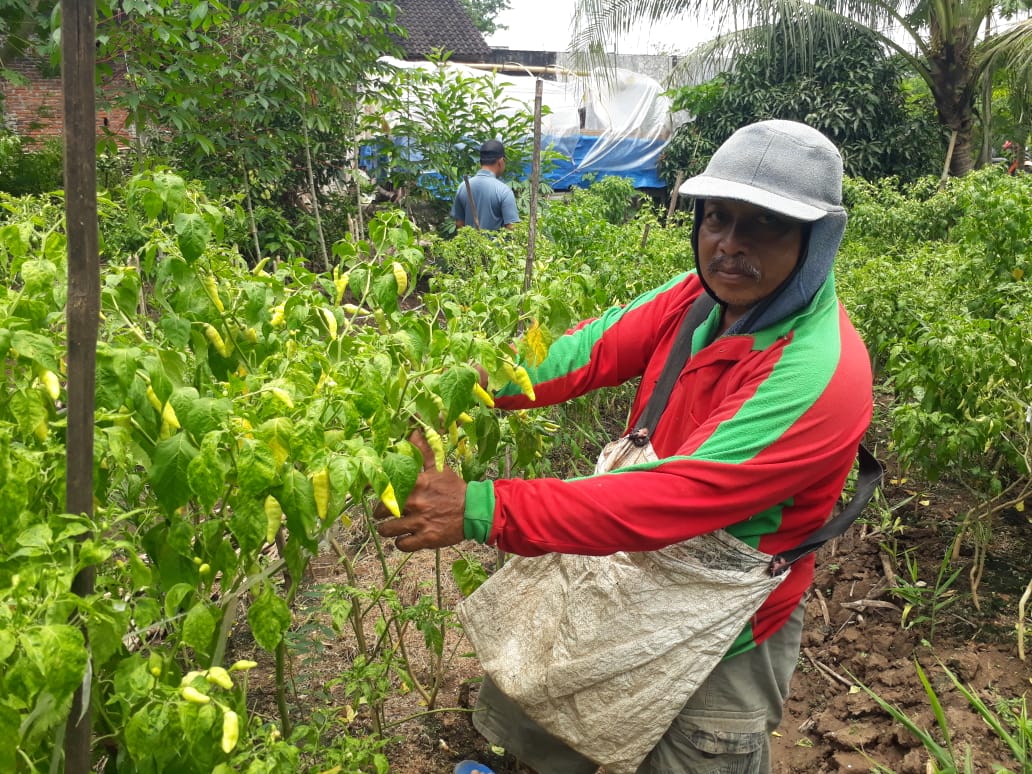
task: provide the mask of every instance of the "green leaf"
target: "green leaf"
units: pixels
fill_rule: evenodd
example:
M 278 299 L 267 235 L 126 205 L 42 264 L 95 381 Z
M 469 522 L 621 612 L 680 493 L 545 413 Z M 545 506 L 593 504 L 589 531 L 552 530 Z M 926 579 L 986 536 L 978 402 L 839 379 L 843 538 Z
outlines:
M 244 439 L 243 444 L 237 454 L 237 472 L 238 482 L 242 492 L 249 495 L 256 496 L 265 492 L 274 484 L 277 478 L 277 468 L 271 449 L 264 443 L 249 439 Z
M 462 594 L 468 596 L 481 586 L 488 578 L 488 573 L 479 561 L 462 558 L 454 562 L 451 566 L 451 574 Z
M 49 370 L 58 371 L 58 366 L 53 338 L 23 330 L 17 330 L 12 333 L 11 348 L 15 350 L 19 357 L 25 358 Z
M 187 614 L 184 621 L 182 631 L 182 641 L 200 654 L 208 654 L 216 627 L 216 620 L 206 603 L 202 601 L 194 605 Z
M 11 413 L 16 417 L 19 430 L 26 435 L 31 434 L 48 416 L 48 409 L 40 392 L 36 390 L 21 389 L 10 395 L 9 404 Z
M 182 427 L 196 439 L 201 438 L 211 431 L 222 428 L 227 424 L 232 404 L 226 399 L 215 399 L 208 397 L 200 397 L 196 389 L 192 387 L 183 387 L 175 389 L 169 399 Z
M 389 452 L 382 458 L 382 466 L 395 491 L 399 506 L 403 507 L 408 496 L 411 492 L 422 468 L 420 464 L 410 456 L 394 452 Z
M 76 627 L 63 624 L 51 624 L 39 627 L 34 627 L 22 633 L 20 639 L 26 654 L 45 677 L 48 689 L 58 698 L 69 696 L 80 683 L 85 672 L 87 657 L 85 642 L 81 631 Z
M 277 596 L 270 586 L 266 586 L 248 610 L 247 617 L 256 642 L 266 651 L 271 652 L 275 650 L 291 623 L 291 614 L 288 606 L 281 598 Z
M 49 260 L 27 260 L 21 266 L 20 273 L 23 281 L 25 292 L 31 295 L 41 294 L 47 291 L 53 291 L 54 285 L 57 278 L 57 266 Z
M 297 470 L 290 469 L 284 477 L 282 485 L 275 494 L 283 509 L 287 524 L 292 536 L 299 536 L 304 544 L 311 548 L 316 546 L 314 539 L 318 532 L 319 525 L 314 497 L 312 482 Z
M 187 470 L 187 483 L 191 491 L 205 508 L 211 509 L 223 493 L 226 483 L 227 466 L 222 459 L 219 447 L 220 432 L 214 431 L 204 436 L 199 454 L 189 464 Z
M 438 382 L 438 392 L 444 402 L 447 412 L 444 425 L 448 425 L 456 420 L 461 413 L 471 406 L 473 400 L 472 393 L 473 387 L 477 380 L 476 370 L 462 366 L 457 366 L 443 373 Z
M 158 443 L 155 449 L 149 478 L 159 503 L 167 514 L 189 501 L 191 492 L 187 483 L 190 463 L 197 456 L 198 451 L 185 433 L 179 433 Z
M 203 254 L 211 235 L 211 229 L 201 215 L 194 213 L 180 213 L 175 216 L 174 225 L 178 238 L 177 243 L 186 262 L 191 263 Z
M 231 500 L 232 513 L 228 523 L 229 529 L 236 539 L 240 547 L 242 553 L 250 553 L 259 549 L 264 543 L 266 521 L 262 503 L 253 497 L 242 495 Z

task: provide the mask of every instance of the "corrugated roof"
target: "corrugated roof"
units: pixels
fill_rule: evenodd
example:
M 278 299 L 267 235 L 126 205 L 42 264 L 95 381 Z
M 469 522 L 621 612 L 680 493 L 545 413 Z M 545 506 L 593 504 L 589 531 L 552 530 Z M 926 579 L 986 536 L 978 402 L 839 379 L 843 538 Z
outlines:
M 423 59 L 438 48 L 453 52 L 451 58 L 455 61 L 476 62 L 484 61 L 490 56 L 491 50 L 474 24 L 468 12 L 459 0 L 396 0 L 398 24 L 408 31 L 408 37 L 399 41 L 408 59 Z

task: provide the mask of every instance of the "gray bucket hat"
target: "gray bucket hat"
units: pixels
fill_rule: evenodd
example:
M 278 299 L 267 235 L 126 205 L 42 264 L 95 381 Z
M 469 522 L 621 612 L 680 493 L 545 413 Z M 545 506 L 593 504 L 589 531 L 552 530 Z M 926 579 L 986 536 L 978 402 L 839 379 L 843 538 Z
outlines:
M 833 143 L 820 132 L 802 123 L 784 120 L 768 120 L 746 126 L 738 130 L 717 149 L 703 173 L 687 180 L 679 189 L 680 194 L 698 199 L 720 198 L 746 202 L 800 221 L 817 221 L 832 213 L 844 213 L 841 203 L 843 168 L 841 155 Z

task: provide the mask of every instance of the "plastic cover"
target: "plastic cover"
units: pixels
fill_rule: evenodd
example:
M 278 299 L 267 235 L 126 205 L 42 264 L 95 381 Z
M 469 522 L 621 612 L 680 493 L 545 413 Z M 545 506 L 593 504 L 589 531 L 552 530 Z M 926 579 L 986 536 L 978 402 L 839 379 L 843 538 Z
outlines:
M 542 119 L 542 149 L 552 149 L 563 157 L 554 169 L 542 175 L 542 180 L 558 190 L 585 185 L 588 178 L 614 175 L 630 179 L 635 187 L 661 187 L 665 185 L 655 172 L 659 156 L 672 136 L 671 104 L 656 79 L 628 70 L 618 69 L 610 74 L 609 81 L 566 73 L 561 80 L 542 80 L 542 104 L 550 110 Z M 537 77 L 498 73 L 448 61 L 442 66 L 465 77 L 491 78 L 502 91 L 503 111 L 533 110 Z M 384 56 L 381 61 L 399 68 L 431 70 L 439 65 L 428 62 L 411 62 Z

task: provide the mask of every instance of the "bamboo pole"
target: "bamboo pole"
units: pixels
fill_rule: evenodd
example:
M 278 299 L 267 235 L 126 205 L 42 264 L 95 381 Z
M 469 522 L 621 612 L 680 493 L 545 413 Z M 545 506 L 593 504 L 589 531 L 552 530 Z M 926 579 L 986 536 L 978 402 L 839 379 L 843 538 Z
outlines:
M 542 102 L 543 82 L 539 77 L 536 82 L 534 108 L 533 137 L 534 135 L 530 189 L 529 218 L 529 229 L 527 255 L 523 290 L 526 295 L 531 288 L 536 242 L 537 220 L 537 209 L 540 175 L 541 135 Z
M 953 130 L 950 139 L 944 163 L 942 174 L 939 183 L 939 189 L 944 188 L 947 182 L 953 154 L 958 134 L 958 130 Z
M 94 81 L 96 36 L 95 0 L 61 0 L 61 15 L 65 209 L 68 265 L 68 295 L 66 312 L 68 390 L 66 460 L 66 512 L 93 517 L 93 468 L 96 356 L 100 307 L 99 252 L 96 182 L 96 102 Z M 64 736 L 65 772 L 69 774 L 89 774 L 91 759 L 90 667 L 88 661 L 86 675 L 74 693 Z M 82 568 L 73 579 L 72 592 L 82 598 L 94 593 L 95 567 Z M 88 649 L 89 645 L 85 621 L 79 621 Z M 93 538 L 92 531 L 78 536 L 79 542 Z

